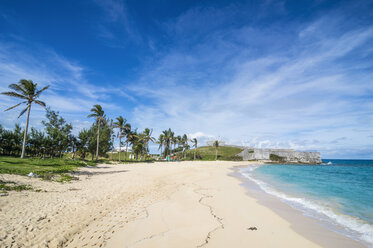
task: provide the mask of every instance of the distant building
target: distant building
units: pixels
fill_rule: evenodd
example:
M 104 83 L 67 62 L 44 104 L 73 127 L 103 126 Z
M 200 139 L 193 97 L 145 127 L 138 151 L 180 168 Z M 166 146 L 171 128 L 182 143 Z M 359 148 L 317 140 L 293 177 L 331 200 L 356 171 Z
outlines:
M 116 146 L 115 151 L 118 152 L 121 150 L 122 152 L 125 152 L 126 151 L 126 147 L 121 147 L 121 149 L 118 147 L 117 148 Z M 130 147 L 128 147 L 128 152 L 132 152 L 132 148 Z

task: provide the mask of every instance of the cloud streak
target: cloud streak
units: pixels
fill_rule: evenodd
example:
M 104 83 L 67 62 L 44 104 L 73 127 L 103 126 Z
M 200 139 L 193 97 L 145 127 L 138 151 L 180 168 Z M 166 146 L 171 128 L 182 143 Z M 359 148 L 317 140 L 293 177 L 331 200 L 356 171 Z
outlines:
M 156 65 L 146 69 L 140 79 L 129 88 L 134 95 L 150 98 L 152 104 L 141 106 L 135 109 L 136 121 L 142 125 L 155 127 L 159 130 L 177 126 L 177 132 L 202 133 L 213 133 L 216 137 L 220 136 L 230 143 L 262 147 L 286 147 L 304 150 L 321 150 L 326 156 L 336 154 L 330 151 L 339 147 L 369 146 L 371 142 L 366 137 L 373 132 L 372 125 L 372 104 L 367 95 L 371 96 L 373 91 L 372 74 L 368 69 L 373 65 L 372 61 L 363 60 L 364 57 L 372 58 L 372 51 L 365 50 L 373 40 L 373 26 L 366 26 L 361 28 L 328 33 L 323 31 L 324 25 L 331 29 L 327 24 L 332 19 L 336 30 L 342 17 L 332 15 L 298 26 L 294 35 L 277 33 L 269 34 L 272 30 L 260 30 L 250 26 L 212 31 L 207 39 L 187 49 L 176 46 L 163 56 Z M 198 15 L 191 11 L 179 17 L 174 28 L 167 23 L 166 28 L 184 35 L 194 32 L 195 23 L 204 23 L 212 15 L 209 11 L 202 13 L 198 10 Z M 272 48 L 268 53 L 255 39 L 272 40 L 280 36 L 275 52 Z M 244 39 L 254 34 L 256 38 Z M 341 139 L 342 134 L 350 139 Z

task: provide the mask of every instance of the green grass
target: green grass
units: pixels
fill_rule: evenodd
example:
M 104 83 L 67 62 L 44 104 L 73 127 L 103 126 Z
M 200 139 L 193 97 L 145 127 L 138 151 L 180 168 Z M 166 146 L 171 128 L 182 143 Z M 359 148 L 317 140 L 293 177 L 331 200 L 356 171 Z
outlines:
M 54 159 L 27 158 L 23 159 L 12 157 L 4 156 L 0 156 L 0 174 L 8 174 L 27 175 L 32 172 L 42 178 L 48 180 L 64 181 L 68 181 L 72 178 L 67 173 L 77 170 L 79 167 L 86 166 L 87 162 L 76 160 L 77 161 L 56 158 Z M 91 162 L 91 166 L 96 164 Z
M 241 161 L 242 157 L 235 156 L 239 153 L 244 149 L 233 147 L 221 146 L 219 147 L 218 148 L 218 160 L 235 161 Z M 205 146 L 201 147 L 198 147 L 196 151 L 197 156 L 196 156 L 198 160 L 213 161 L 215 160 L 215 154 L 216 152 L 215 147 L 209 146 Z M 187 160 L 193 160 L 194 156 L 194 149 L 192 149 L 187 152 Z
M 4 181 L 0 180 L 0 190 L 2 193 L 6 193 L 8 191 L 17 191 L 28 190 L 32 190 L 32 187 L 28 185 L 19 185 L 14 182 L 10 181 Z

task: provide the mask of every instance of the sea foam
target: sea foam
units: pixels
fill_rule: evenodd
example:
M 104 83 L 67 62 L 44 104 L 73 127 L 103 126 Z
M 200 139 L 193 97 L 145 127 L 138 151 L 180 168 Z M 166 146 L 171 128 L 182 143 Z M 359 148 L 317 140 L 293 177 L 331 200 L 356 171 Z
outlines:
M 295 197 L 284 193 L 278 190 L 271 185 L 263 181 L 256 178 L 251 173 L 256 169 L 260 167 L 260 165 L 256 166 L 251 166 L 247 168 L 241 169 L 240 173 L 245 177 L 258 185 L 263 191 L 280 199 L 289 205 L 293 207 L 302 211 L 304 215 L 313 217 L 322 221 L 326 221 L 330 224 L 335 225 L 344 229 L 343 234 L 358 241 L 362 241 L 362 242 L 370 247 L 373 247 L 373 225 L 370 224 L 356 217 L 351 216 L 339 213 L 334 209 L 317 202 L 301 197 Z

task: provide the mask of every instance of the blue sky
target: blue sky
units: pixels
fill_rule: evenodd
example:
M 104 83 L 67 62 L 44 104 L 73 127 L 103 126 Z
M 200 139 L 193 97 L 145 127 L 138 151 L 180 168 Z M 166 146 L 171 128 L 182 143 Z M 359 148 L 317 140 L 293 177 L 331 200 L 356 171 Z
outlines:
M 53 109 L 59 111 L 74 127 L 74 132 L 91 125 L 93 120 L 86 118 L 93 104 L 101 104 L 109 117 L 114 118 L 122 114 L 138 130 L 149 127 L 154 129 L 155 136 L 170 127 L 178 134 L 187 134 L 200 140 L 200 145 L 207 140 L 218 138 L 232 144 L 320 151 L 325 158 L 373 158 L 373 1 L 271 1 L 166 1 L 76 0 L 54 1 L 1 0 L 0 5 L 0 91 L 6 91 L 8 85 L 22 78 L 32 79 L 42 86 L 50 83 L 51 87 L 41 98 Z M 25 117 L 17 119 L 17 111 L 3 111 L 16 101 L 0 95 L 1 125 L 11 129 L 17 122 L 24 125 Z M 46 113 L 43 109 L 36 107 L 32 109 L 31 126 L 42 128 L 40 121 Z

